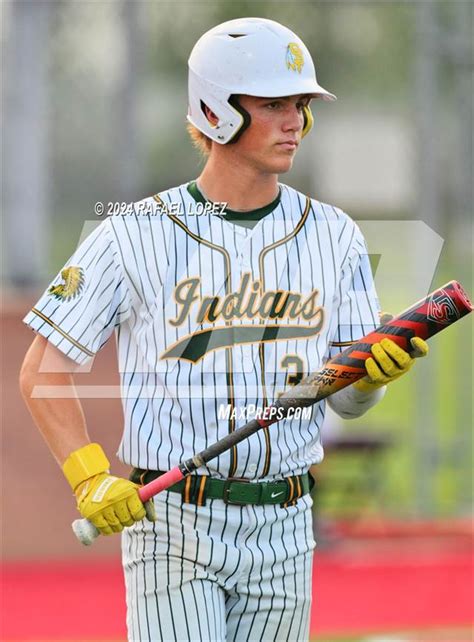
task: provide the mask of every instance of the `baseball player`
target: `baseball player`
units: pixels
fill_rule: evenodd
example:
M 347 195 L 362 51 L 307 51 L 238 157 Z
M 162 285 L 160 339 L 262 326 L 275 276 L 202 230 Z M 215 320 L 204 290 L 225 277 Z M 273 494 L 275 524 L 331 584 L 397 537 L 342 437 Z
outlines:
M 188 640 L 307 640 L 309 628 L 313 539 L 309 468 L 323 459 L 321 431 L 326 401 L 311 406 L 309 416 L 291 417 L 257 433 L 143 506 L 136 489 L 229 433 L 310 372 L 318 370 L 326 359 L 378 326 L 379 310 L 364 239 L 355 222 L 341 210 L 309 197 L 278 181 L 278 176 L 290 170 L 299 145 L 312 126 L 311 99 L 335 100 L 335 96 L 319 85 L 309 50 L 295 33 L 270 19 L 246 18 L 225 22 L 202 35 L 189 57 L 189 131 L 208 160 L 199 178 L 133 204 L 125 215 L 107 218 L 81 245 L 24 320 L 37 334 L 22 367 L 21 388 L 31 413 L 73 489 L 79 511 L 105 535 L 121 531 L 128 612 L 128 634 L 131 641 Z M 73 385 L 72 365 L 90 361 L 114 332 L 116 336 L 125 425 L 117 456 L 132 467 L 130 481 L 112 476 L 107 456 L 98 444 L 90 442 L 79 399 L 33 399 L 30 394 L 36 382 Z M 327 402 L 344 418 L 358 417 L 382 398 L 386 385 L 409 370 L 415 359 L 388 339 L 374 345 L 365 379 L 333 395 Z M 39 373 L 46 342 L 54 345 L 55 374 Z M 413 347 L 419 355 L 427 353 L 426 342 L 413 338 Z

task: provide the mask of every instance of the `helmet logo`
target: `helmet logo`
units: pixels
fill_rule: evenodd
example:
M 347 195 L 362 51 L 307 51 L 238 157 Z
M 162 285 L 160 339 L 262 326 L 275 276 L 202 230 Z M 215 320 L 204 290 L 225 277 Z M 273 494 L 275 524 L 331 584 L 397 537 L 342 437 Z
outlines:
M 303 53 L 300 47 L 297 43 L 292 42 L 288 44 L 286 56 L 286 62 L 288 70 L 296 71 L 300 74 L 304 65 L 304 60 Z

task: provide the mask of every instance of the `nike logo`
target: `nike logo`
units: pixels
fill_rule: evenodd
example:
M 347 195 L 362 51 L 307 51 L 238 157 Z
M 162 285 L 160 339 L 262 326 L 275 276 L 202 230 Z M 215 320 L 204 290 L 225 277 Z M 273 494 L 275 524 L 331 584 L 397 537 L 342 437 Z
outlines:
M 275 498 L 283 494 L 286 491 L 282 491 L 275 493 L 274 491 L 271 495 L 271 498 Z

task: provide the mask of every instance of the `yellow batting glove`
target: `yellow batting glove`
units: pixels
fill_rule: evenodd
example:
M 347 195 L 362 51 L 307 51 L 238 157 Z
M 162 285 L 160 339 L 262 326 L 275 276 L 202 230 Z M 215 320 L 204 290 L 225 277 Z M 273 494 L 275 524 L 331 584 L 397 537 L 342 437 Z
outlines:
M 379 342 L 372 345 L 371 350 L 373 356 L 368 358 L 365 363 L 367 372 L 367 376 L 354 383 L 353 386 L 358 390 L 365 393 L 371 392 L 397 379 L 409 371 L 415 362 L 416 358 L 427 356 L 429 349 L 428 344 L 422 339 L 418 337 L 413 337 L 410 341 L 413 351 L 411 354 L 399 347 L 395 342 L 390 339 L 384 338 Z
M 77 506 L 82 516 L 94 524 L 101 534 L 106 535 L 122 531 L 125 526 L 131 526 L 134 522 L 142 520 L 145 516 L 151 521 L 155 520 L 156 516 L 152 499 L 144 505 L 141 501 L 138 494 L 138 485 L 128 480 L 110 475 L 108 471 L 110 463 L 99 444 L 90 444 L 73 452 L 66 460 L 63 466 L 63 471 L 72 488 L 77 500 Z

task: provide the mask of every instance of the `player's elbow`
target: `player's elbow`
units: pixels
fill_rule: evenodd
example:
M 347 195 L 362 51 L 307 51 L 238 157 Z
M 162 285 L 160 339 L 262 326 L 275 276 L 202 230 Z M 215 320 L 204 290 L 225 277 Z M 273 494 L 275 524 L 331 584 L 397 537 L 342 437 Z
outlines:
M 19 387 L 22 394 L 25 399 L 30 397 L 38 376 L 39 368 L 44 352 L 45 346 L 47 342 L 42 336 L 36 336 L 24 358 L 23 362 L 20 369 L 19 378 Z
M 25 400 L 30 398 L 35 385 L 71 385 L 73 380 L 72 375 L 81 368 L 75 362 L 65 355 L 57 348 L 41 335 L 37 335 L 33 341 L 28 351 L 25 356 L 20 370 L 19 379 L 19 384 L 20 390 Z
M 21 368 L 19 378 L 19 388 L 22 395 L 25 400 L 30 397 L 34 384 L 32 374 L 28 368 L 24 361 Z
M 22 394 L 25 399 L 30 396 L 34 386 L 35 376 L 37 374 L 32 364 L 30 357 L 27 352 L 24 359 L 20 370 L 19 377 L 19 387 Z

